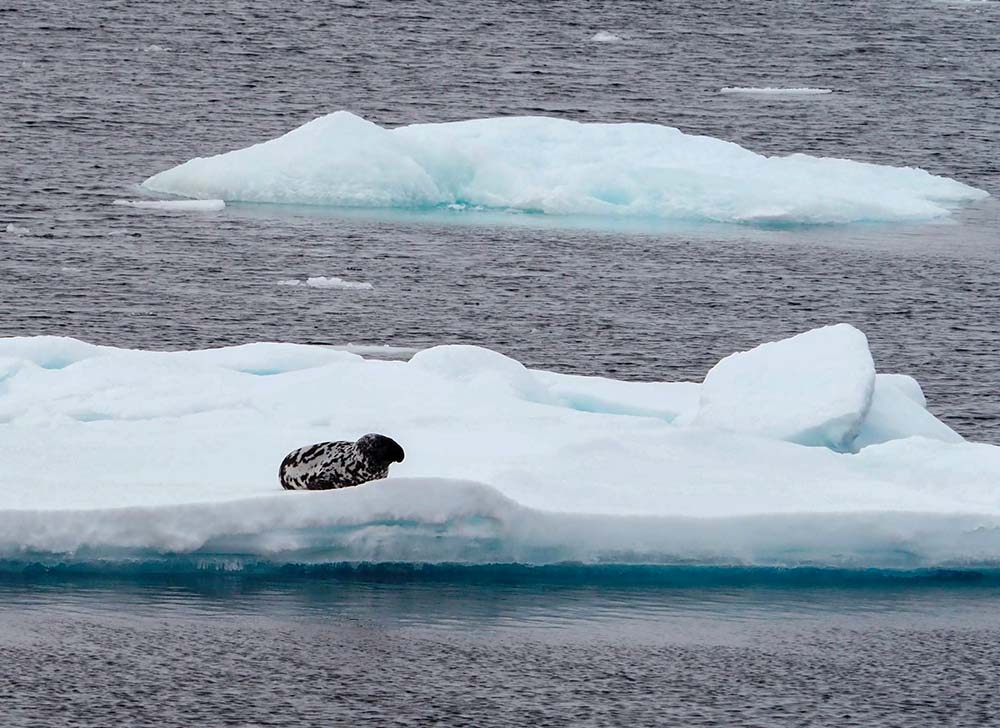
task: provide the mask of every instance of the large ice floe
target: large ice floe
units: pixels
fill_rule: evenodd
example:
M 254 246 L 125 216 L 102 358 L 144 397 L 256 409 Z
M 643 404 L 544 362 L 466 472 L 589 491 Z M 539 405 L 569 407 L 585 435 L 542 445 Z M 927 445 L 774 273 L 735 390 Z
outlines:
M 686 134 L 673 127 L 636 123 L 582 123 L 546 117 L 512 117 L 383 128 L 343 110 L 316 119 L 278 138 L 209 158 L 197 158 L 148 178 L 143 184 L 148 191 L 191 198 L 246 202 L 384 208 L 447 208 L 511 210 L 561 215 L 650 217 L 659 219 L 754 223 L 826 224 L 865 221 L 916 221 L 947 215 L 956 205 L 988 196 L 982 190 L 915 168 L 901 168 L 799 154 L 767 157 L 720 139 Z
M 876 373 L 864 334 L 842 323 L 733 355 L 711 370 L 703 383 L 629 382 L 532 370 L 498 352 L 471 346 L 440 346 L 418 352 L 408 361 L 372 360 L 326 347 L 263 343 L 203 351 L 165 352 L 123 350 L 52 337 L 0 339 L 0 563 L 129 563 L 185 559 L 202 566 L 382 562 L 489 564 L 631 564 L 923 568 L 1000 566 L 1000 448 L 967 442 L 928 412 L 919 386 L 911 377 Z M 283 492 L 275 475 L 283 454 L 306 443 L 357 437 L 372 430 L 402 442 L 408 455 L 385 480 L 333 492 Z

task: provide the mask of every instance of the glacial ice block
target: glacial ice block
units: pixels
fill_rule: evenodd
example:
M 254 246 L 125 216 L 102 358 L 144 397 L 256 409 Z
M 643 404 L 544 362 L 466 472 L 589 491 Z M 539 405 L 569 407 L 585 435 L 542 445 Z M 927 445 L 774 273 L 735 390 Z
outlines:
M 584 123 L 545 117 L 510 117 L 384 128 L 342 110 L 316 119 L 272 140 L 208 158 L 198 157 L 148 178 L 142 185 L 153 192 L 207 200 L 382 208 L 425 208 L 458 206 L 563 215 L 622 216 L 743 223 L 848 223 L 858 221 L 913 221 L 944 216 L 956 205 L 988 196 L 985 192 L 917 168 L 884 166 L 801 154 L 769 158 L 720 139 L 683 133 L 676 128 L 645 123 Z
M 748 433 L 804 445 L 825 446 L 842 452 L 851 449 L 871 405 L 875 378 L 875 368 L 865 335 L 850 325 L 838 324 L 814 330 L 780 341 L 763 344 L 751 350 L 727 356 L 708 372 L 703 384 L 696 423 L 703 426 Z

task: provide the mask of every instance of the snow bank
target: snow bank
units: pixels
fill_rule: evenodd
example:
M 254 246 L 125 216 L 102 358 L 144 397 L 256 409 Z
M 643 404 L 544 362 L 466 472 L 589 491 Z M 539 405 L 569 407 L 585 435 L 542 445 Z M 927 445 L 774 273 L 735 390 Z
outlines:
M 724 87 L 720 89 L 720 93 L 727 94 L 769 95 L 794 96 L 823 95 L 832 94 L 832 89 L 802 87 L 794 88 L 764 87 Z
M 329 277 L 320 277 L 310 277 L 305 280 L 287 279 L 278 281 L 278 285 L 293 286 L 305 286 L 315 288 L 325 288 L 347 290 L 373 290 L 372 284 L 368 282 L 357 282 L 347 281 L 335 276 Z
M 782 440 L 801 431 L 847 432 L 837 413 L 858 411 L 863 334 L 838 325 L 726 359 L 701 386 L 691 383 L 633 383 L 531 370 L 499 353 L 472 346 L 442 346 L 416 353 L 410 361 L 371 360 L 325 347 L 266 343 L 202 351 L 158 352 L 123 350 L 54 337 L 0 339 L 0 559 L 77 561 L 163 558 L 264 559 L 274 563 L 350 561 L 717 564 L 912 567 L 1000 564 L 1000 447 L 966 443 L 925 411 L 917 383 L 900 376 L 875 376 L 872 400 L 857 429 L 864 448 L 851 455 Z M 386 480 L 331 493 L 284 493 L 277 484 L 276 467 L 286 452 L 305 443 L 358 436 L 374 430 L 400 440 L 408 454 Z M 731 366 L 750 373 L 774 399 L 754 400 L 787 427 L 731 430 L 703 421 L 704 409 L 718 392 L 727 406 L 748 395 L 716 381 Z M 761 378 L 766 362 L 776 378 L 801 377 L 782 388 Z M 802 391 L 822 414 L 819 418 L 786 394 Z M 831 398 L 808 391 L 809 381 L 837 394 Z
M 210 212 L 225 209 L 225 202 L 220 199 L 180 200 L 130 200 L 118 199 L 113 202 L 114 205 L 145 209 L 187 212 L 191 211 L 198 212 Z
M 819 445 L 842 451 L 852 447 L 871 405 L 875 380 L 875 369 L 865 335 L 846 323 L 804 333 L 782 341 L 763 344 L 750 351 L 730 355 L 710 370 L 702 386 L 700 405 L 696 420 L 699 425 L 756 434 L 806 445 Z
M 919 220 L 946 215 L 955 205 L 987 196 L 985 192 L 915 168 L 898 168 L 797 154 L 770 158 L 718 139 L 685 134 L 674 128 L 652 124 L 587 124 L 544 117 L 510 117 L 384 129 L 347 112 L 337 112 L 312 121 L 276 139 L 214 157 L 194 159 L 147 179 L 142 185 L 150 191 L 193 198 L 251 202 L 368 207 L 420 208 L 457 206 L 564 215 L 627 216 L 748 223 L 834 223 Z

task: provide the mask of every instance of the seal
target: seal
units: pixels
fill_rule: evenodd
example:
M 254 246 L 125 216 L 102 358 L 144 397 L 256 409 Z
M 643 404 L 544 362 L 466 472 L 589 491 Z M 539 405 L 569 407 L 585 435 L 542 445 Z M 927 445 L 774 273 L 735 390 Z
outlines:
M 392 463 L 404 461 L 404 451 L 395 440 L 379 434 L 371 433 L 363 436 L 354 442 L 346 441 L 324 442 L 300 448 L 286 455 L 280 466 L 278 476 L 282 487 L 287 490 L 327 490 L 355 486 L 373 480 L 385 478 Z

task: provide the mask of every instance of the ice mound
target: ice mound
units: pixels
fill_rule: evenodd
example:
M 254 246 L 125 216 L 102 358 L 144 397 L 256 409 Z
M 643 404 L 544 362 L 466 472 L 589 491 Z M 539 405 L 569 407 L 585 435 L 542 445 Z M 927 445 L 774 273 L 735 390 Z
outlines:
M 155 352 L 124 350 L 55 337 L 0 339 L 0 562 L 76 562 L 190 558 L 206 564 L 255 559 L 276 563 L 383 561 L 541 564 L 553 562 L 917 567 L 1000 565 L 1000 448 L 964 442 L 925 410 L 918 384 L 904 376 L 871 374 L 861 332 L 837 325 L 731 357 L 701 386 L 691 383 L 634 383 L 532 370 L 500 353 L 473 346 L 441 346 L 419 352 L 409 361 L 372 360 L 326 347 L 265 343 L 201 351 Z M 380 431 L 403 443 L 408 455 L 385 480 L 330 493 L 280 492 L 275 471 L 282 457 L 295 446 L 354 436 Z M 774 415 L 750 433 L 692 421 L 721 392 L 722 412 L 748 394 L 725 385 L 730 366 L 754 378 L 775 398 L 753 400 Z M 819 432 L 839 446 L 853 426 L 866 446 L 852 454 L 788 442 L 788 433 Z M 858 390 L 874 377 L 874 394 L 859 424 L 844 424 L 860 408 Z M 775 378 L 802 377 L 779 386 L 761 379 L 769 366 Z M 819 415 L 786 395 L 803 392 Z M 818 395 L 805 385 L 817 382 L 836 396 Z
M 720 93 L 725 94 L 754 94 L 774 96 L 775 95 L 794 96 L 825 95 L 833 93 L 832 89 L 803 87 L 793 88 L 767 87 L 724 87 L 720 89 Z
M 744 223 L 846 223 L 858 221 L 911 221 L 943 216 L 958 204 L 988 196 L 985 192 L 915 168 L 899 168 L 797 154 L 785 157 L 766 157 L 720 139 L 685 134 L 674 128 L 652 124 L 599 124 L 540 117 L 508 117 L 385 129 L 342 110 L 316 119 L 276 139 L 209 158 L 197 158 L 148 178 L 142 185 L 150 191 L 199 199 L 360 207 L 496 209 L 560 215 L 627 216 Z
M 145 209 L 188 212 L 188 211 L 203 212 L 219 211 L 225 208 L 225 202 L 220 199 L 180 200 L 130 200 L 118 199 L 113 202 L 114 205 Z
M 704 426 L 755 434 L 805 445 L 819 445 L 842 451 L 850 449 L 871 406 L 875 381 L 875 368 L 865 335 L 850 325 L 839 324 L 804 333 L 782 341 L 763 344 L 749 351 L 730 355 L 711 369 L 704 380 L 696 423 Z
M 957 433 L 926 410 L 926 402 L 918 382 L 908 375 L 880 374 L 875 378 L 872 402 L 865 419 L 864 427 L 853 444 L 856 449 L 909 436 L 921 436 L 946 442 L 961 442 L 963 438 Z
M 373 290 L 372 284 L 368 282 L 357 282 L 347 281 L 338 277 L 321 277 L 310 277 L 304 280 L 292 279 L 287 279 L 278 281 L 278 285 L 293 286 L 305 286 L 315 288 L 325 288 L 347 290 Z

